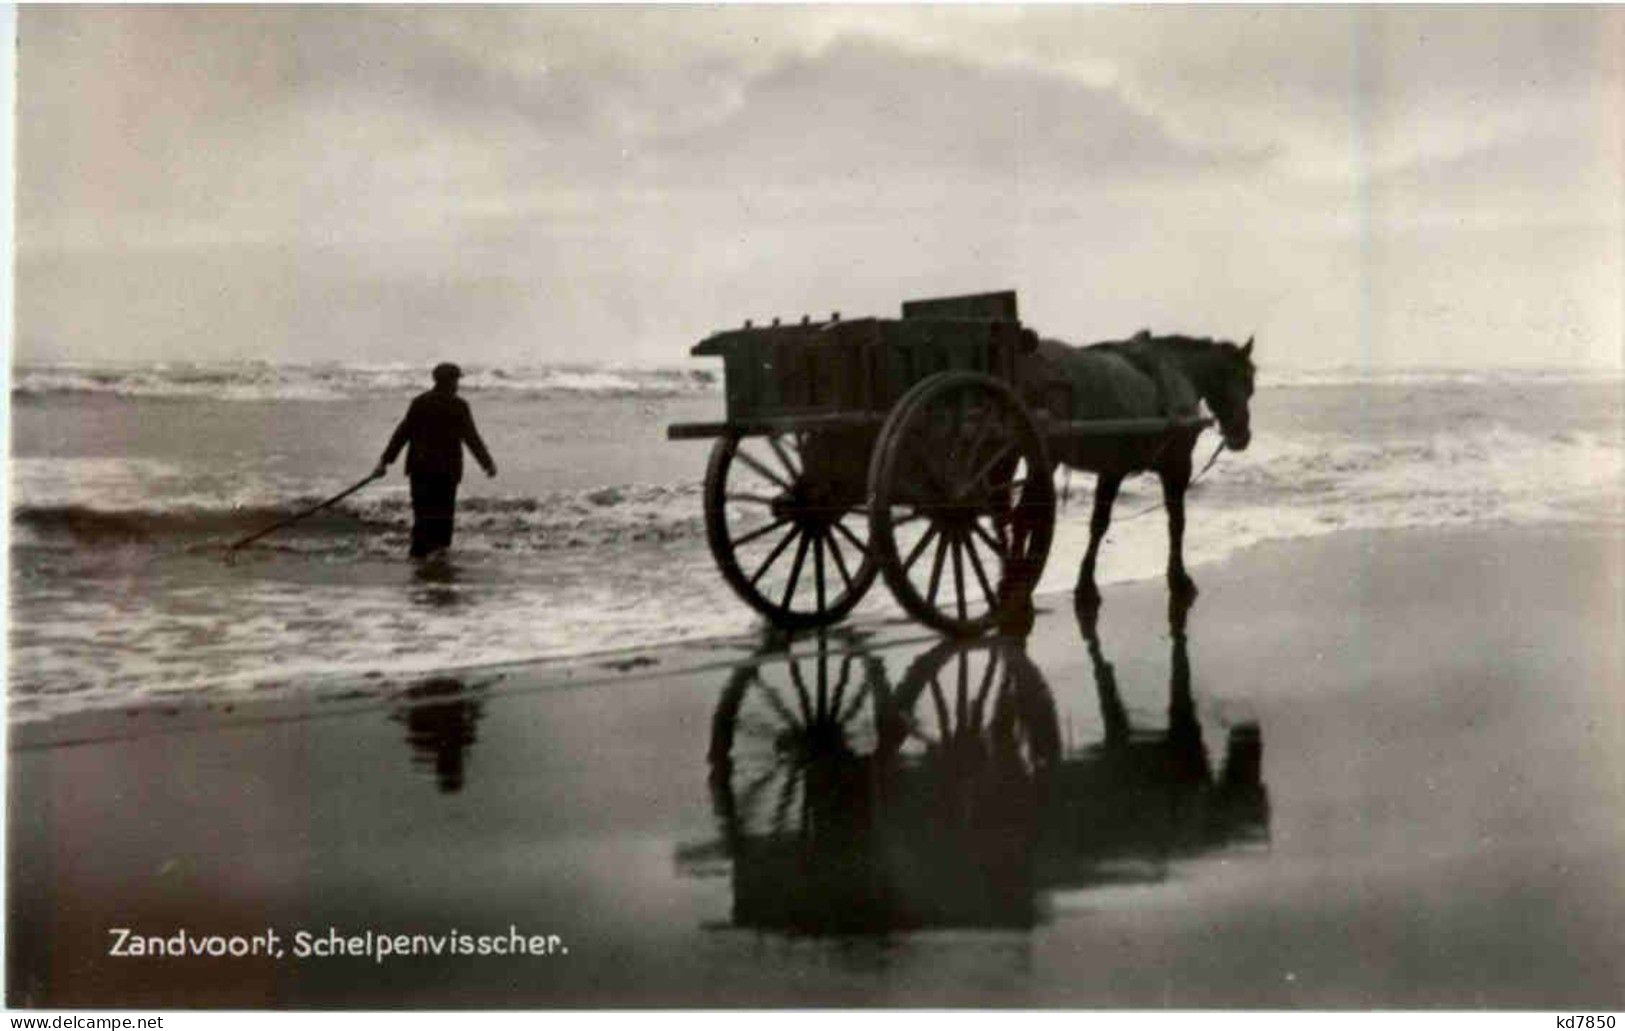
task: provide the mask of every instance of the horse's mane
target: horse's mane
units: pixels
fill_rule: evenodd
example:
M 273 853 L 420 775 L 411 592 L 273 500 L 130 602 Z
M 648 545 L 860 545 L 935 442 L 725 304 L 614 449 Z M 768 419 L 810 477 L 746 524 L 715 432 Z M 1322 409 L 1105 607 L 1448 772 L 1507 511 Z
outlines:
M 1216 351 L 1229 359 L 1241 361 L 1250 372 L 1256 369 L 1250 355 L 1234 342 L 1207 337 L 1197 337 L 1175 334 L 1160 336 L 1153 335 L 1149 329 L 1143 328 L 1125 341 L 1110 341 L 1098 346 L 1132 348 L 1136 345 L 1154 345 L 1188 353 L 1210 353 Z
M 1221 340 L 1210 337 L 1194 337 L 1181 334 L 1153 335 L 1149 329 L 1142 329 L 1126 340 L 1107 342 L 1124 344 L 1147 343 L 1166 345 L 1187 350 L 1206 350 L 1215 348 L 1240 350 L 1233 342 Z
M 1119 340 L 1109 340 L 1083 345 L 1075 345 L 1051 338 L 1041 338 L 1045 343 L 1062 345 L 1070 348 L 1131 349 L 1137 346 L 1151 345 L 1189 352 L 1209 352 L 1217 350 L 1234 357 L 1242 357 L 1242 349 L 1235 343 L 1210 337 L 1198 337 L 1179 334 L 1155 335 L 1147 328 L 1143 328 L 1131 337 Z M 1243 358 L 1249 367 L 1253 366 L 1250 356 Z

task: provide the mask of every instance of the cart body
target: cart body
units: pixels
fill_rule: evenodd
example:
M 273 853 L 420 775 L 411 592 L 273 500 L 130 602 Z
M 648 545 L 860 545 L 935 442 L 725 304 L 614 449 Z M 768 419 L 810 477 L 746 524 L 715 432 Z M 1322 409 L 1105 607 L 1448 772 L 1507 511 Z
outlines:
M 723 359 L 726 422 L 677 424 L 668 433 L 673 440 L 768 432 L 788 426 L 806 429 L 860 426 L 878 427 L 907 391 L 930 375 L 954 371 L 976 372 L 1009 382 L 1015 380 L 1022 333 L 1013 292 L 904 303 L 901 319 L 862 318 L 842 321 L 838 315 L 826 321 L 751 326 L 717 332 L 694 346 L 691 355 Z
M 985 633 L 1025 606 L 1047 555 L 1054 519 L 1054 491 L 1046 441 L 1072 433 L 1158 433 L 1171 428 L 1164 419 L 1077 420 L 1065 377 L 1049 376 L 1034 353 L 1038 337 L 1020 324 L 1013 290 L 906 302 L 898 319 L 808 320 L 719 331 L 697 344 L 690 353 L 724 361 L 725 420 L 672 425 L 670 439 L 716 438 L 705 489 L 708 541 L 724 576 L 744 600 L 782 628 L 822 626 L 844 617 L 879 573 L 906 610 L 921 621 L 956 636 Z

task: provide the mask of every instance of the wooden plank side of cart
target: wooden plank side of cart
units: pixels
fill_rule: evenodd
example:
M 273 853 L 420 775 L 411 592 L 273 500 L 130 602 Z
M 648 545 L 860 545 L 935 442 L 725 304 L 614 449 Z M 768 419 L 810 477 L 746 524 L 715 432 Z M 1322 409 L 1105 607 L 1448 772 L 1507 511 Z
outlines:
M 667 439 L 672 440 L 708 439 L 733 435 L 756 436 L 824 430 L 878 427 L 884 422 L 885 415 L 863 412 L 838 412 L 807 415 L 786 415 L 711 422 L 677 423 L 667 427 Z

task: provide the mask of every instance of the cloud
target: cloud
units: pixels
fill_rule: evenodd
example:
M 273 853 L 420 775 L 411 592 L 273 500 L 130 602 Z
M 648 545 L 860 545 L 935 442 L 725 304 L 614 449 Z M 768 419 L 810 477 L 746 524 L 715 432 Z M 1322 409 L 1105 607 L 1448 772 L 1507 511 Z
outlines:
M 716 322 L 831 308 L 886 313 L 905 295 L 1017 285 L 1040 326 L 1081 336 L 1152 324 L 1244 335 L 1259 314 L 1320 341 L 1317 358 L 1351 348 L 1363 281 L 1380 276 L 1386 296 L 1443 288 L 1369 259 L 1392 234 L 1413 234 L 1387 253 L 1444 276 L 1428 247 L 1466 263 L 1451 291 L 1490 281 L 1506 296 L 1532 268 L 1488 253 L 1563 225 L 1594 241 L 1619 232 L 1622 13 L 1614 9 L 1158 6 L 270 7 L 25 7 L 20 16 L 19 315 L 26 338 L 63 350 L 112 354 L 130 346 L 226 354 L 428 353 L 455 338 L 494 354 L 568 357 L 586 341 L 603 353 L 673 356 Z M 1535 278 L 1581 294 L 1586 313 L 1619 304 L 1586 270 L 1595 257 L 1617 270 L 1619 249 L 1539 247 L 1552 269 Z
M 1058 74 L 982 65 L 939 54 L 904 51 L 860 37 L 844 37 L 812 55 L 795 58 L 747 81 L 728 115 L 696 130 L 662 135 L 652 149 L 664 172 L 707 177 L 728 168 L 742 181 L 807 184 L 833 179 L 873 180 L 893 175 L 955 177 L 985 187 L 989 178 L 1008 185 L 1032 176 L 1050 183 L 1194 172 L 1236 156 L 1180 144 L 1156 121 L 1134 110 L 1110 89 L 1082 84 Z

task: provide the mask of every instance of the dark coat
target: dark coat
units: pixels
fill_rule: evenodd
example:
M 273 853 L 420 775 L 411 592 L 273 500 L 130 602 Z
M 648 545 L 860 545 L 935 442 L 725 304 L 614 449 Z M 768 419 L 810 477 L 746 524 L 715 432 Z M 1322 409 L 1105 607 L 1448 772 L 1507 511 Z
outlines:
M 476 428 L 468 404 L 455 394 L 438 390 L 430 390 L 416 397 L 388 443 L 381 460 L 384 465 L 392 463 L 404 446 L 408 448 L 405 466 L 408 476 L 449 476 L 460 482 L 463 467 L 462 448 L 465 443 L 484 469 L 491 470 L 494 464 Z

